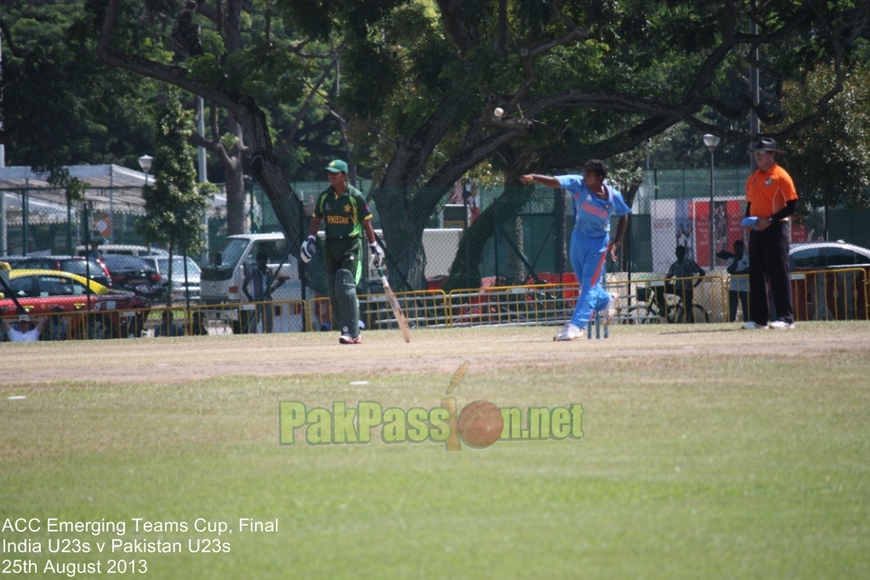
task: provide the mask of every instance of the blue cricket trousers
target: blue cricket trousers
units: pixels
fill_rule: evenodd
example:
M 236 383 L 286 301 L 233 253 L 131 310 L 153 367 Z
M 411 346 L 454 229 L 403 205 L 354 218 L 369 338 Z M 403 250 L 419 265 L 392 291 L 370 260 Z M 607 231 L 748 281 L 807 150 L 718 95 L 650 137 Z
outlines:
M 581 289 L 574 311 L 571 322 L 581 329 L 585 328 L 591 317 L 593 311 L 603 311 L 609 300 L 609 295 L 601 284 L 602 276 L 604 272 L 609 236 L 597 237 L 593 238 L 581 233 L 576 229 L 572 232 L 570 251 L 570 260 Z

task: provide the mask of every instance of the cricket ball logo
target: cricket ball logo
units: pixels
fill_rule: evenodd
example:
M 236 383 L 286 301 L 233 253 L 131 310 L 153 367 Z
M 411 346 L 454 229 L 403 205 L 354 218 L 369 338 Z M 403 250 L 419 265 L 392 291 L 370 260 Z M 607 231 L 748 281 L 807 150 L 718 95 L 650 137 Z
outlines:
M 417 406 L 409 409 L 387 406 L 375 401 L 361 400 L 352 405 L 342 401 L 334 401 L 330 408 L 319 406 L 310 408 L 302 401 L 281 401 L 278 405 L 279 445 L 293 446 L 300 437 L 310 446 L 370 444 L 380 433 L 380 440 L 387 445 L 428 442 L 445 445 L 446 451 L 460 451 L 463 445 L 475 449 L 486 449 L 498 441 L 580 441 L 583 437 L 582 423 L 583 407 L 578 403 L 553 407 L 541 406 L 522 409 L 518 407 L 499 407 L 488 401 L 476 400 L 457 410 L 457 399 L 453 395 L 466 374 L 470 363 L 466 360 L 452 375 L 439 406 L 429 409 Z
M 461 451 L 461 445 L 460 438 L 470 447 L 477 449 L 484 449 L 493 445 L 502 435 L 504 428 L 504 418 L 499 407 L 488 401 L 475 401 L 463 407 L 457 417 L 457 410 L 456 399 L 451 396 L 467 373 L 470 362 L 466 360 L 457 370 L 451 378 L 441 401 L 441 407 L 447 410 L 449 415 L 446 421 L 451 433 L 445 443 L 447 451 Z

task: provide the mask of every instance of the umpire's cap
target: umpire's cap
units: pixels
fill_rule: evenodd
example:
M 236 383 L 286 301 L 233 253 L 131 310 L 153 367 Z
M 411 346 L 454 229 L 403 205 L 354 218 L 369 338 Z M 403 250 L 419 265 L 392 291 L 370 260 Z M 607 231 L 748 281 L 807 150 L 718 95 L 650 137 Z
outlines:
M 782 150 L 778 149 L 777 144 L 775 139 L 771 138 L 764 137 L 759 139 L 759 141 L 752 143 L 748 152 L 753 153 L 758 151 L 773 152 L 782 152 Z

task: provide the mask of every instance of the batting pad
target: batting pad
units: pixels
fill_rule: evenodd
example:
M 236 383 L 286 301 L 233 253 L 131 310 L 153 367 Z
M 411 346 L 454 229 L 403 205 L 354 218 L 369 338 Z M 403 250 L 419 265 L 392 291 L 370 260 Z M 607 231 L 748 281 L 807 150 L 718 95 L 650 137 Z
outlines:
M 359 308 L 356 290 L 356 284 L 352 273 L 346 269 L 340 269 L 336 272 L 335 279 L 335 304 L 337 311 L 337 316 L 340 332 L 349 334 L 355 338 L 359 336 Z

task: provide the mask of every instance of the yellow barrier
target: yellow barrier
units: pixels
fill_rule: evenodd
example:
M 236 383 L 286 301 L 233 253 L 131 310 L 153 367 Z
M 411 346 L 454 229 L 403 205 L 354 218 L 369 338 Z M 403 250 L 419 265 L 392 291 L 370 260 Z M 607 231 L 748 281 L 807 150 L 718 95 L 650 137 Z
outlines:
M 663 323 L 702 323 L 728 321 L 728 305 L 727 282 L 719 275 L 709 275 L 702 277 L 641 279 L 614 283 L 618 287 L 621 299 L 620 320 L 625 323 L 634 324 Z
M 64 312 L 48 314 L 42 340 L 58 340 L 281 332 L 307 332 L 321 330 L 330 313 L 328 297 L 314 299 L 213 305 L 199 304 L 189 308 L 156 306 L 139 314 L 132 311 Z M 397 293 L 397 298 L 413 328 L 432 328 L 486 326 L 557 326 L 570 319 L 580 290 L 576 283 L 493 287 L 473 289 L 457 289 L 445 294 L 441 289 Z M 727 322 L 729 318 L 729 278 L 711 274 L 702 278 L 625 280 L 609 282 L 607 288 L 621 297 L 616 322 L 628 324 L 703 322 Z M 870 282 L 863 268 L 796 272 L 791 274 L 796 320 L 870 320 Z M 368 330 L 396 329 L 395 317 L 384 294 L 360 295 L 361 320 Z M 692 290 L 692 316 L 687 315 L 688 288 Z
M 448 316 L 448 325 L 452 327 L 462 327 L 488 325 L 517 325 L 521 326 L 542 325 L 558 325 L 571 318 L 579 286 L 575 284 L 542 284 L 537 285 L 490 287 L 483 289 L 460 289 L 451 291 L 447 296 Z
M 791 272 L 791 281 L 796 320 L 870 320 L 870 288 L 867 273 L 863 268 L 839 268 L 823 270 Z

